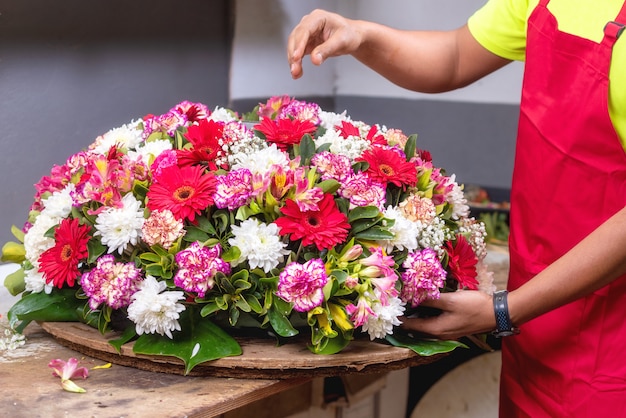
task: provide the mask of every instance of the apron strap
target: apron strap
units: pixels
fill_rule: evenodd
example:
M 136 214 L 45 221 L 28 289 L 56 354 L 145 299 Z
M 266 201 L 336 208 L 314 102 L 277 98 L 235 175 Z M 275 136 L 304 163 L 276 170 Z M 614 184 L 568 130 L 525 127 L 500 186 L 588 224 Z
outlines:
M 626 30 L 626 1 L 622 7 L 615 20 L 607 22 L 604 28 L 604 34 L 605 34 L 603 42 L 615 42 Z

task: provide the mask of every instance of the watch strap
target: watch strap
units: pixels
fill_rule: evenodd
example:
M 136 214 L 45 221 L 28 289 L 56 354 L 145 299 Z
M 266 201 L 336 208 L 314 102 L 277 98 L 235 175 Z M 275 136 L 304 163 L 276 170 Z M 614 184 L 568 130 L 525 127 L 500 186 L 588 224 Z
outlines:
M 510 319 L 508 308 L 508 292 L 505 290 L 493 292 L 493 303 L 496 322 L 496 330 L 492 332 L 494 336 L 499 337 L 514 335 L 519 333 L 519 329 L 513 325 Z

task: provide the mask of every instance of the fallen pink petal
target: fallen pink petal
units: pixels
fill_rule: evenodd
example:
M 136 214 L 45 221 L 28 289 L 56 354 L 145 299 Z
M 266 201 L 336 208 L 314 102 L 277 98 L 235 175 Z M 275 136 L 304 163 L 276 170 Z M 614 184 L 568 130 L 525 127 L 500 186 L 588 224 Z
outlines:
M 48 366 L 53 369 L 53 375 L 61 378 L 61 383 L 64 390 L 76 393 L 85 393 L 84 389 L 76 385 L 71 379 L 74 378 L 81 378 L 86 379 L 88 376 L 88 369 L 84 367 L 78 367 L 78 360 L 75 358 L 71 358 L 66 361 L 59 359 L 55 359 L 51 360 Z

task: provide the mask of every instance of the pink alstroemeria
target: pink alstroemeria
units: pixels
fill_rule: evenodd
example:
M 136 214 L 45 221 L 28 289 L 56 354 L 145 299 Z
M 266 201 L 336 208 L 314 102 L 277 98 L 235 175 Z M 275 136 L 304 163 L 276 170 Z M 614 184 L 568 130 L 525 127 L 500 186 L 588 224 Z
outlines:
M 84 367 L 77 367 L 79 361 L 75 358 L 70 358 L 67 362 L 60 359 L 54 359 L 49 362 L 48 366 L 53 369 L 53 375 L 60 377 L 63 389 L 69 392 L 80 393 L 84 393 L 87 391 L 75 384 L 71 379 L 76 378 L 81 378 L 86 379 L 88 376 L 88 369 Z
M 358 299 L 357 305 L 351 304 L 347 305 L 345 309 L 348 315 L 350 315 L 350 319 L 353 323 L 355 327 L 360 327 L 371 317 L 377 316 L 370 306 L 366 298 L 361 295 Z

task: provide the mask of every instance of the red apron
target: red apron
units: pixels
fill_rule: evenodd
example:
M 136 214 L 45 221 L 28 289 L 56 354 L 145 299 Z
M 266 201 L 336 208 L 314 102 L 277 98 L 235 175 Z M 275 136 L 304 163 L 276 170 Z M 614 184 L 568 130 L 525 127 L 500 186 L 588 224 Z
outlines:
M 614 23 L 607 24 L 604 39 L 599 43 L 559 31 L 556 19 L 547 8 L 548 0 L 541 0 L 528 21 L 527 52 L 512 189 L 510 250 L 511 256 L 510 290 L 516 289 L 565 253 L 600 224 L 626 205 L 626 154 L 608 114 L 608 77 L 612 51 L 620 26 Z M 585 417 L 626 416 L 626 275 L 593 294 L 523 324 L 520 335 L 503 339 L 500 411 L 501 417 Z M 615 21 L 626 23 L 626 2 Z

